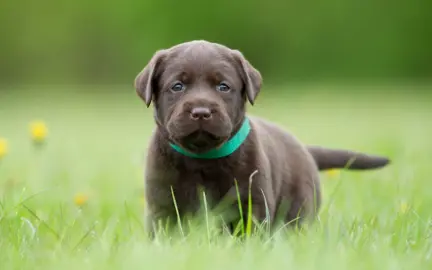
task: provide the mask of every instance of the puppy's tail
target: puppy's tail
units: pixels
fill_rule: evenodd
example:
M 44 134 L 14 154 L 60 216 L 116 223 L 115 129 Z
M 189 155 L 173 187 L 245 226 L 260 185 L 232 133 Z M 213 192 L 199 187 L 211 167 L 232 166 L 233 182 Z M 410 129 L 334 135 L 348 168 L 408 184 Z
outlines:
M 356 152 L 348 150 L 336 149 L 330 149 L 317 146 L 307 146 L 308 150 L 313 157 L 320 171 L 325 170 L 332 169 L 343 168 L 351 170 L 360 170 L 375 169 L 383 167 L 390 163 L 389 159 L 384 157 L 369 155 L 364 153 Z

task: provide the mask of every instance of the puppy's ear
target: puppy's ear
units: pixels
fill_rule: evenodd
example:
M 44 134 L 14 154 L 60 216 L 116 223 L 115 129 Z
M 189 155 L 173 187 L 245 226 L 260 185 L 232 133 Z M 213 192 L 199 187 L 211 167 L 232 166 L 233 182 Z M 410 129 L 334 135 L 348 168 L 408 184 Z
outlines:
M 161 63 L 166 56 L 167 52 L 166 50 L 158 50 L 153 56 L 149 62 L 141 72 L 136 76 L 134 83 L 137 93 L 144 101 L 148 108 L 152 100 L 152 96 L 157 87 L 154 83 L 154 79 L 157 74 L 158 69 Z
M 262 85 L 262 77 L 259 71 L 252 66 L 245 58 L 241 52 L 237 50 L 233 50 L 234 57 L 238 64 L 239 64 L 243 79 L 245 84 L 247 97 L 251 105 L 253 105 L 256 98 L 261 89 Z

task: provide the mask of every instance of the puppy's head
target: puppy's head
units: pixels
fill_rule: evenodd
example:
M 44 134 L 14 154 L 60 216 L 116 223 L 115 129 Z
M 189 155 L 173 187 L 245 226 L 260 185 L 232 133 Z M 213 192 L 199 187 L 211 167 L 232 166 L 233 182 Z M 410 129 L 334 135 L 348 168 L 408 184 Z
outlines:
M 219 146 L 233 135 L 241 125 L 245 112 L 245 104 L 247 100 L 253 104 L 261 88 L 262 80 L 260 73 L 247 61 L 239 51 L 230 49 L 222 45 L 205 41 L 192 41 L 156 52 L 148 64 L 135 79 L 135 87 L 139 96 L 143 99 L 148 107 L 153 100 L 154 104 L 156 121 L 168 134 L 170 140 L 188 150 L 197 153 L 204 152 Z

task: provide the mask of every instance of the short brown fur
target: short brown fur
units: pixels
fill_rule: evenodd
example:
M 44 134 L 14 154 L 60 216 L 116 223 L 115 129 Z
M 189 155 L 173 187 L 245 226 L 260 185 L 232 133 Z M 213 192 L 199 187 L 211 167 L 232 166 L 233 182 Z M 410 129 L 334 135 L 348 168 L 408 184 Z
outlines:
M 289 202 L 289 208 L 284 217 L 285 223 L 298 219 L 297 225 L 305 219 L 316 217 L 321 201 L 319 170 L 344 167 L 349 164 L 351 169 L 369 169 L 383 167 L 388 163 L 389 159 L 343 150 L 334 150 L 313 146 L 305 146 L 292 135 L 279 127 L 258 117 L 248 116 L 251 124 L 251 131 L 244 143 L 231 155 L 216 159 L 198 159 L 187 157 L 173 150 L 168 143 L 175 143 L 192 152 L 201 153 L 217 147 L 230 138 L 237 132 L 246 116 L 246 102 L 253 104 L 261 89 L 262 79 L 260 74 L 243 56 L 239 51 L 230 49 L 222 45 L 205 41 L 192 41 L 177 45 L 171 48 L 158 51 L 135 80 L 136 90 L 147 106 L 154 102 L 154 116 L 157 126 L 152 136 L 148 151 L 145 176 L 147 211 L 147 225 L 155 224 L 157 220 L 177 220 L 171 189 L 172 187 L 180 216 L 197 212 L 199 205 L 198 186 L 203 187 L 209 198 L 217 203 L 226 195 L 233 191 L 236 179 L 238 183 L 243 209 L 247 208 L 249 180 L 254 172 L 251 190 L 253 206 L 253 215 L 259 222 L 269 218 L 272 223 L 283 200 Z M 204 112 L 205 119 L 199 114 L 195 117 L 194 111 Z

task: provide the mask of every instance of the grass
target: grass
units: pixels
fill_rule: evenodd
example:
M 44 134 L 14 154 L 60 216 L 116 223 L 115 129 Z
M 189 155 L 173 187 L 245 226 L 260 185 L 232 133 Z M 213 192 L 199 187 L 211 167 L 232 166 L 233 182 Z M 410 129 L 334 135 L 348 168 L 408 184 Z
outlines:
M 343 89 L 331 91 L 323 86 L 309 87 L 284 87 L 280 96 L 271 95 L 277 89 L 264 89 L 256 105 L 249 111 L 284 125 L 306 143 L 354 149 L 391 156 L 393 163 L 383 170 L 356 173 L 344 171 L 339 173 L 322 175 L 324 198 L 319 221 L 304 231 L 296 233 L 282 233 L 270 239 L 260 239 L 255 235 L 243 243 L 226 236 L 218 237 L 206 225 L 198 226 L 186 238 L 164 239 L 152 244 L 147 240 L 143 231 L 143 165 L 146 147 L 153 124 L 151 109 L 146 109 L 130 89 L 119 87 L 113 91 L 102 88 L 75 88 L 51 89 L 37 88 L 0 92 L 0 136 L 8 140 L 9 152 L 0 162 L 0 269 L 287 269 L 432 269 L 432 241 L 432 191 L 430 161 L 432 149 L 431 94 L 411 94 L 412 86 L 401 87 L 391 95 L 384 94 L 382 85 L 372 91 L 366 86 L 356 93 Z M 29 137 L 29 121 L 43 119 L 48 126 L 49 133 L 44 147 L 35 147 Z

